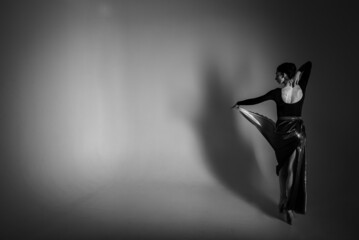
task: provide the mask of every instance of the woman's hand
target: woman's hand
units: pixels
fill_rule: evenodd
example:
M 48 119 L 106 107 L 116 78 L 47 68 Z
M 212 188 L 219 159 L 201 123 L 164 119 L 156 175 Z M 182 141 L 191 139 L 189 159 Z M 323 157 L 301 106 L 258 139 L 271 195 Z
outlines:
M 301 77 L 302 72 L 301 71 L 297 71 L 295 76 L 294 79 L 294 85 L 298 85 L 299 81 Z
M 236 103 L 230 108 L 235 109 L 239 109 L 240 106 L 238 102 Z

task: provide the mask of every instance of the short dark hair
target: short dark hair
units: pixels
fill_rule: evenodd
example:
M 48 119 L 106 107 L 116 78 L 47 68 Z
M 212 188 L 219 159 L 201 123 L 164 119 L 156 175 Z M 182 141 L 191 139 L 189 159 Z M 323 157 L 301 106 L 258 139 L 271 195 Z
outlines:
M 286 73 L 289 78 L 290 79 L 294 77 L 296 73 L 296 65 L 294 63 L 290 63 L 286 62 L 281 64 L 277 67 L 277 72 Z

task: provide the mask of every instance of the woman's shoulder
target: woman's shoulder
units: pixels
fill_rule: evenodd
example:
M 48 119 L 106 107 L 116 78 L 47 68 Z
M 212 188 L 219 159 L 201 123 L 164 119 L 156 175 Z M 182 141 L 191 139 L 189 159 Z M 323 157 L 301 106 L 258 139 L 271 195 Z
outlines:
M 273 89 L 269 92 L 272 92 L 274 94 L 280 94 L 281 92 L 281 88 L 277 88 Z
M 278 93 L 279 91 L 280 93 L 280 88 L 277 88 L 270 90 L 264 95 L 274 95 Z
M 276 99 L 277 97 L 281 95 L 281 88 L 275 88 L 273 89 L 269 91 L 268 91 L 266 95 L 271 97 L 272 99 Z

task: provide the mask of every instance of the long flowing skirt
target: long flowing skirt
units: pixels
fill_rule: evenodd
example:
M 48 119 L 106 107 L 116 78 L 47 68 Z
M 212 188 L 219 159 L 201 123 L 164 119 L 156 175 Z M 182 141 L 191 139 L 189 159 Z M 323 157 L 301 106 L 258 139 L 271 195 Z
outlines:
M 256 127 L 261 133 L 272 147 L 274 149 L 277 161 L 276 172 L 278 176 L 280 171 L 289 171 L 282 166 L 287 166 L 290 158 L 294 151 L 296 152 L 292 171 L 293 173 L 293 183 L 289 195 L 287 198 L 286 208 L 294 211 L 298 213 L 305 214 L 306 210 L 307 195 L 306 186 L 306 165 L 305 152 L 306 138 L 305 127 L 303 121 L 300 117 L 280 117 L 276 123 L 272 120 L 260 114 L 240 108 L 240 113 Z

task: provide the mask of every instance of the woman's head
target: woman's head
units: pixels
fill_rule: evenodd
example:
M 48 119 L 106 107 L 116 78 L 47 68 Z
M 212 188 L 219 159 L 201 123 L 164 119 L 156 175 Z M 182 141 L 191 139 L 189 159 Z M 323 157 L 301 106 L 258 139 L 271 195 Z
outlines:
M 286 82 L 287 81 L 291 79 L 295 76 L 296 72 L 296 65 L 293 63 L 289 63 L 288 62 L 280 64 L 277 68 L 276 76 L 276 80 L 280 83 Z

